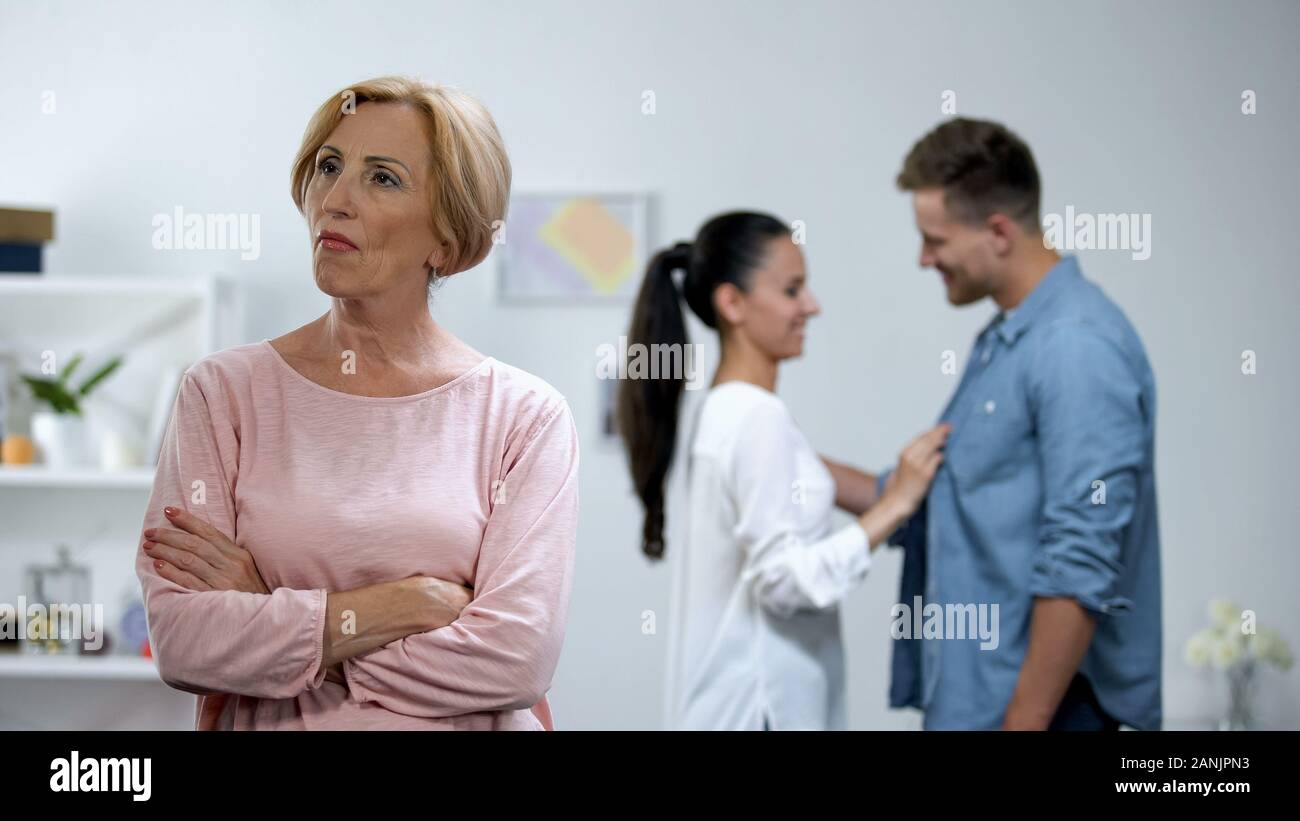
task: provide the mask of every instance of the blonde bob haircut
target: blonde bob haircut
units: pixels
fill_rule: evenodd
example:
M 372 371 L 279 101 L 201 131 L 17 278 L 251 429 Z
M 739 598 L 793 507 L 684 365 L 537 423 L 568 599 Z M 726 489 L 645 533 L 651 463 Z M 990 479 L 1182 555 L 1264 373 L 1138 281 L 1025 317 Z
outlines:
M 316 170 L 316 154 L 336 126 L 358 106 L 369 101 L 407 104 L 421 114 L 428 140 L 431 175 L 430 195 L 433 236 L 448 247 L 443 267 L 430 273 L 430 285 L 437 276 L 448 276 L 474 267 L 489 254 L 495 230 L 506 217 L 511 180 L 511 168 L 503 140 L 491 115 L 478 100 L 455 88 L 406 77 L 384 76 L 349 86 L 323 102 L 310 119 L 293 165 L 291 178 L 293 202 L 305 217 L 305 194 Z

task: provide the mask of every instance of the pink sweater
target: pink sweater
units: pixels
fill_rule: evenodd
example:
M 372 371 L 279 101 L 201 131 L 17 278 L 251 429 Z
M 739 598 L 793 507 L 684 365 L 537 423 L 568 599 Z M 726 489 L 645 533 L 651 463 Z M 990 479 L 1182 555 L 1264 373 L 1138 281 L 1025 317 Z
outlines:
M 565 397 L 541 379 L 490 358 L 443 386 L 412 396 L 385 398 L 349 395 L 318 385 L 296 371 L 264 340 L 208 355 L 187 370 L 174 406 L 143 527 L 175 528 L 163 515 L 164 506 L 184 507 L 251 552 L 271 594 L 187 590 L 160 577 L 140 544 L 135 565 L 144 593 L 152 650 L 162 677 L 170 686 L 198 695 L 196 729 L 538 729 L 549 714 L 544 699 L 560 654 L 572 581 L 578 502 L 578 437 Z M 419 574 L 456 581 L 474 588 L 474 599 L 452 625 L 401 639 L 343 662 L 348 687 L 325 681 L 322 663 L 327 593 Z

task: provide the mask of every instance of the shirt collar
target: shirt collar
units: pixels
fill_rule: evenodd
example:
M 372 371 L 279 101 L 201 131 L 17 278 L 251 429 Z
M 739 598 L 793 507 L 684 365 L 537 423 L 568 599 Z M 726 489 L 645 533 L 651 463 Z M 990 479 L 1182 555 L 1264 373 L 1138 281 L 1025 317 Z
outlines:
M 998 314 L 993 323 L 992 329 L 1009 345 L 1014 343 L 1036 317 L 1041 315 L 1047 305 L 1062 291 L 1081 276 L 1076 257 L 1071 254 L 1061 257 L 1029 294 L 1008 315 L 1004 312 Z

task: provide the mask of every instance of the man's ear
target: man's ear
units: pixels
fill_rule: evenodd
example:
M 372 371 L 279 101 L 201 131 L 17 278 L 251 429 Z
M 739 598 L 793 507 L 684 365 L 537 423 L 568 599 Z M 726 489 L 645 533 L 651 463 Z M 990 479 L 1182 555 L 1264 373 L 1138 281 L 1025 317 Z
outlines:
M 993 238 L 993 249 L 998 256 L 1004 256 L 1010 253 L 1025 232 L 1019 224 L 1006 215 L 999 212 L 995 212 L 987 218 L 985 226 Z
M 713 305 L 715 314 L 718 319 L 732 325 L 739 325 L 744 319 L 744 306 L 743 293 L 735 284 L 727 282 L 715 288 L 713 294 Z

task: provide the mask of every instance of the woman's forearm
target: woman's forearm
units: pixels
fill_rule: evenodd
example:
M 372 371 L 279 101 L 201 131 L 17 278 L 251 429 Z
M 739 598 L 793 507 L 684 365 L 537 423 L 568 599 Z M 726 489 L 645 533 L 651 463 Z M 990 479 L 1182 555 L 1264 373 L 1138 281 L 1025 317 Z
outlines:
M 836 488 L 836 506 L 856 516 L 862 515 L 876 503 L 877 499 L 876 487 L 878 478 L 874 475 L 833 461 L 823 456 L 822 460 L 832 475 Z
M 328 667 L 410 635 L 443 627 L 455 620 L 460 608 L 445 600 L 436 585 L 447 586 L 446 582 L 419 576 L 328 594 L 323 666 Z
M 888 539 L 915 511 L 896 494 L 887 492 L 863 514 L 859 518 L 859 523 L 867 533 L 870 548 L 872 552 Z

